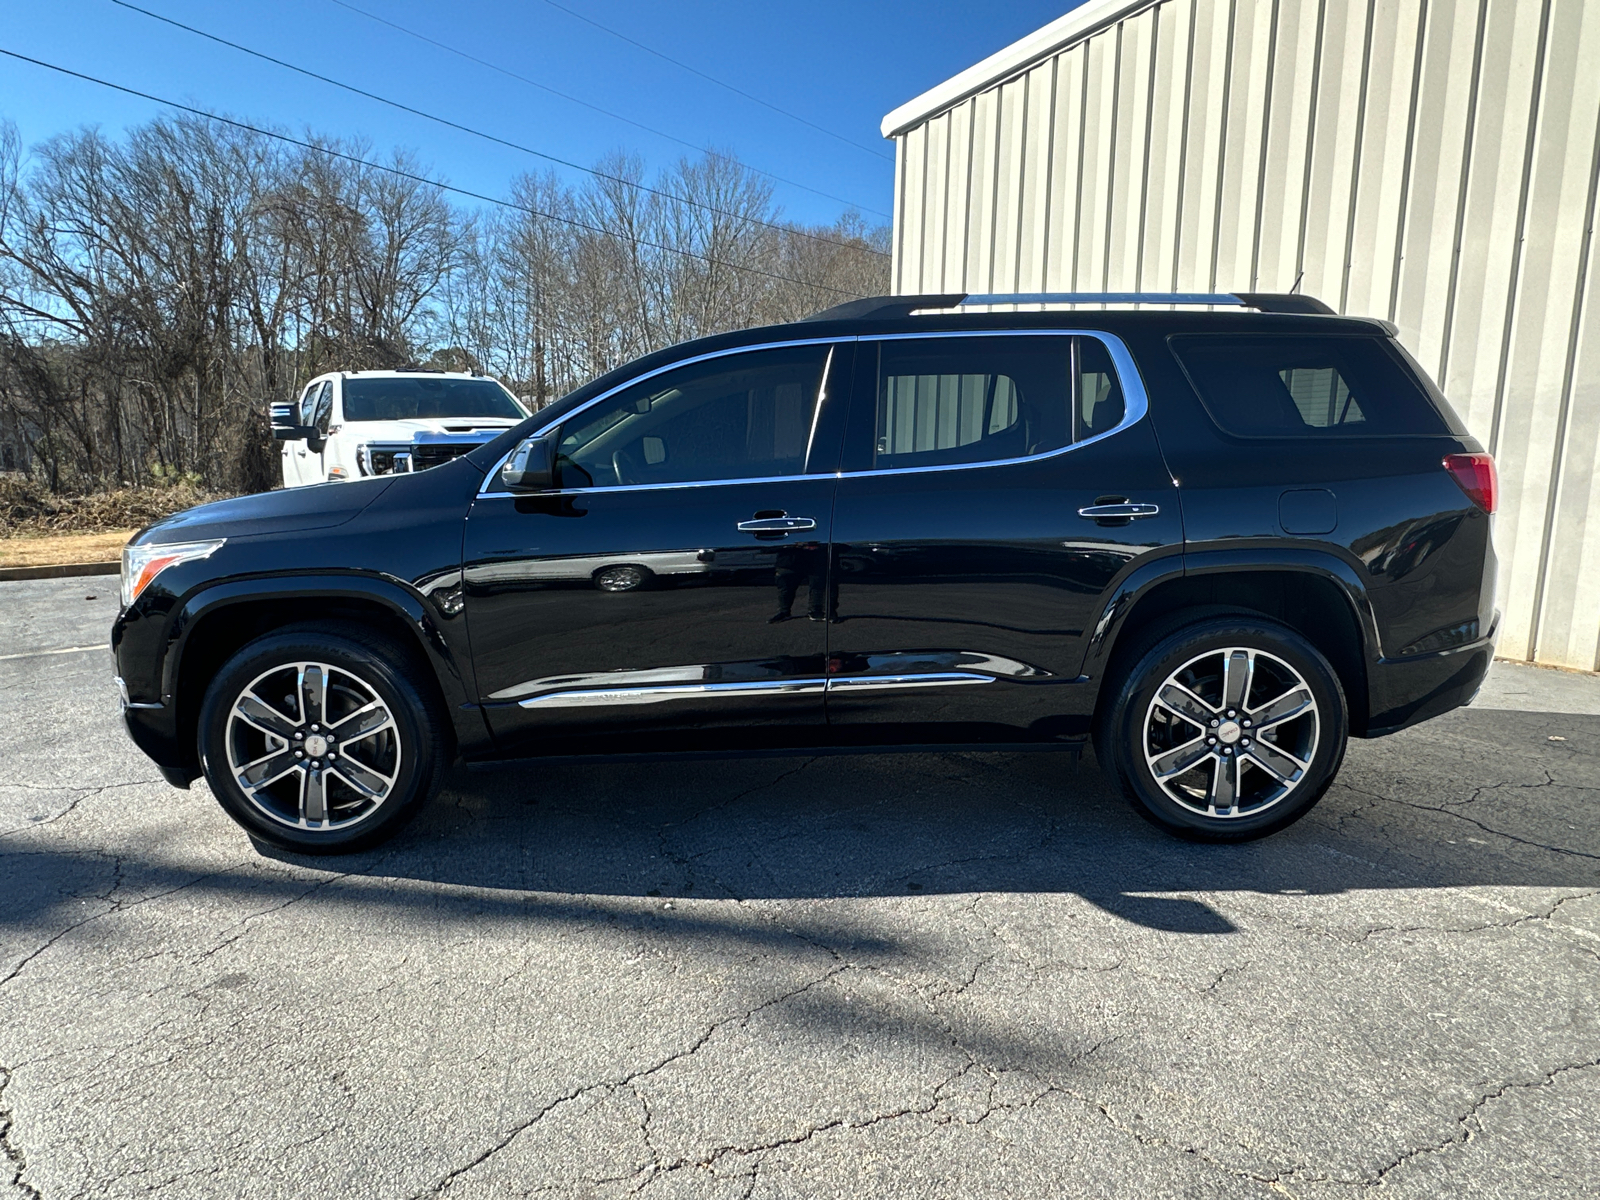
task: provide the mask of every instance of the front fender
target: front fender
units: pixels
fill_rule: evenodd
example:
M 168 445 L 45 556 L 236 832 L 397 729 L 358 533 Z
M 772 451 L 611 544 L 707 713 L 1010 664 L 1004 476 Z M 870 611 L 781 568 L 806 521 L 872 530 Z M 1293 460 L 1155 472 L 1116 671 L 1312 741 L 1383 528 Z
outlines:
M 203 588 L 186 597 L 169 623 L 162 672 L 161 692 L 168 705 L 175 707 L 182 662 L 192 633 L 202 621 L 235 606 L 282 600 L 356 601 L 381 605 L 401 621 L 416 638 L 416 643 L 432 669 L 449 710 L 459 749 L 465 754 L 482 748 L 488 740 L 487 730 L 470 691 L 470 661 L 459 619 L 446 630 L 428 597 L 397 578 L 363 573 L 312 572 L 308 573 L 225 581 Z

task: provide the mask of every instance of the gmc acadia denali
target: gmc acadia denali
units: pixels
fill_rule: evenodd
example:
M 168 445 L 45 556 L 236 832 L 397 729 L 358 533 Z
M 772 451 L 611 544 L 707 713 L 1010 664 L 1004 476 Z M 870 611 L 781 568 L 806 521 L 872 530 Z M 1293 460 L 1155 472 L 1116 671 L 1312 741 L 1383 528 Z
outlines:
M 129 733 L 177 787 L 204 775 L 220 804 L 253 835 L 302 852 L 348 851 L 387 838 L 428 799 L 451 761 L 624 752 L 1095 744 L 1098 760 L 1144 816 L 1180 836 L 1233 841 L 1265 835 L 1303 816 L 1331 784 L 1350 736 L 1382 736 L 1467 703 L 1490 665 L 1495 634 L 1494 465 L 1384 322 L 1338 316 L 1305 295 L 899 296 L 851 302 L 798 323 L 716 336 L 655 353 L 593 381 L 479 447 L 437 467 L 219 501 L 152 524 L 128 546 L 112 643 Z

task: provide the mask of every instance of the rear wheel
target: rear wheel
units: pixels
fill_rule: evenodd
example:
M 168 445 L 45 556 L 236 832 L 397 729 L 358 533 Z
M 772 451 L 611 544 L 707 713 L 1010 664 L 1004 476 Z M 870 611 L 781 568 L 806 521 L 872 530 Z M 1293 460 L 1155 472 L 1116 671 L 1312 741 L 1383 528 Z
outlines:
M 1305 815 L 1327 789 L 1342 762 L 1347 738 L 1347 708 L 1338 678 L 1322 654 L 1299 634 L 1271 623 L 1220 618 L 1178 630 L 1142 653 L 1122 679 L 1115 704 L 1097 739 L 1101 757 L 1142 816 L 1181 836 L 1213 841 L 1242 841 L 1272 833 Z
M 207 693 L 200 717 L 199 738 L 202 764 L 211 790 L 227 812 L 250 832 L 276 845 L 306 853 L 339 853 L 365 848 L 392 836 L 435 791 L 444 761 L 440 724 L 429 703 L 406 678 L 409 663 L 395 648 L 359 629 L 292 628 L 263 637 L 243 648 L 219 671 Z

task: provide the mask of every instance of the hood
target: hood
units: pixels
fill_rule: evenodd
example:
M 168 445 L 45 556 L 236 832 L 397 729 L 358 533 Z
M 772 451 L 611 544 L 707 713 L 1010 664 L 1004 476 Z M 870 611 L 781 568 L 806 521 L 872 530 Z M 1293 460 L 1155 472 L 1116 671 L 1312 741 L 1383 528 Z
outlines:
M 284 533 L 330 528 L 349 522 L 382 495 L 395 482 L 393 475 L 300 487 L 237 497 L 197 506 L 151 524 L 132 539 L 136 544 L 182 542 L 214 537 L 238 537 L 261 533 Z
M 520 424 L 524 418 L 473 417 L 469 418 L 423 418 L 400 420 L 347 422 L 340 431 L 356 440 L 372 443 L 411 443 L 419 434 L 455 438 L 467 435 L 479 435 L 485 440 L 497 436 L 507 429 Z

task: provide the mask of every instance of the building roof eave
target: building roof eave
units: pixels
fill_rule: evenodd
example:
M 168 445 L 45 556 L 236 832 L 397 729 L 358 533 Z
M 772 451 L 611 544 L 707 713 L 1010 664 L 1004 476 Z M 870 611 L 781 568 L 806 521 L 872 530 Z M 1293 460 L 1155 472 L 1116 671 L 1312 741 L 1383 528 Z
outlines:
M 1061 17 L 891 111 L 881 122 L 881 135 L 889 140 L 950 107 L 1011 77 L 1075 43 L 1137 11 L 1153 6 L 1161 0 L 1089 0 Z

